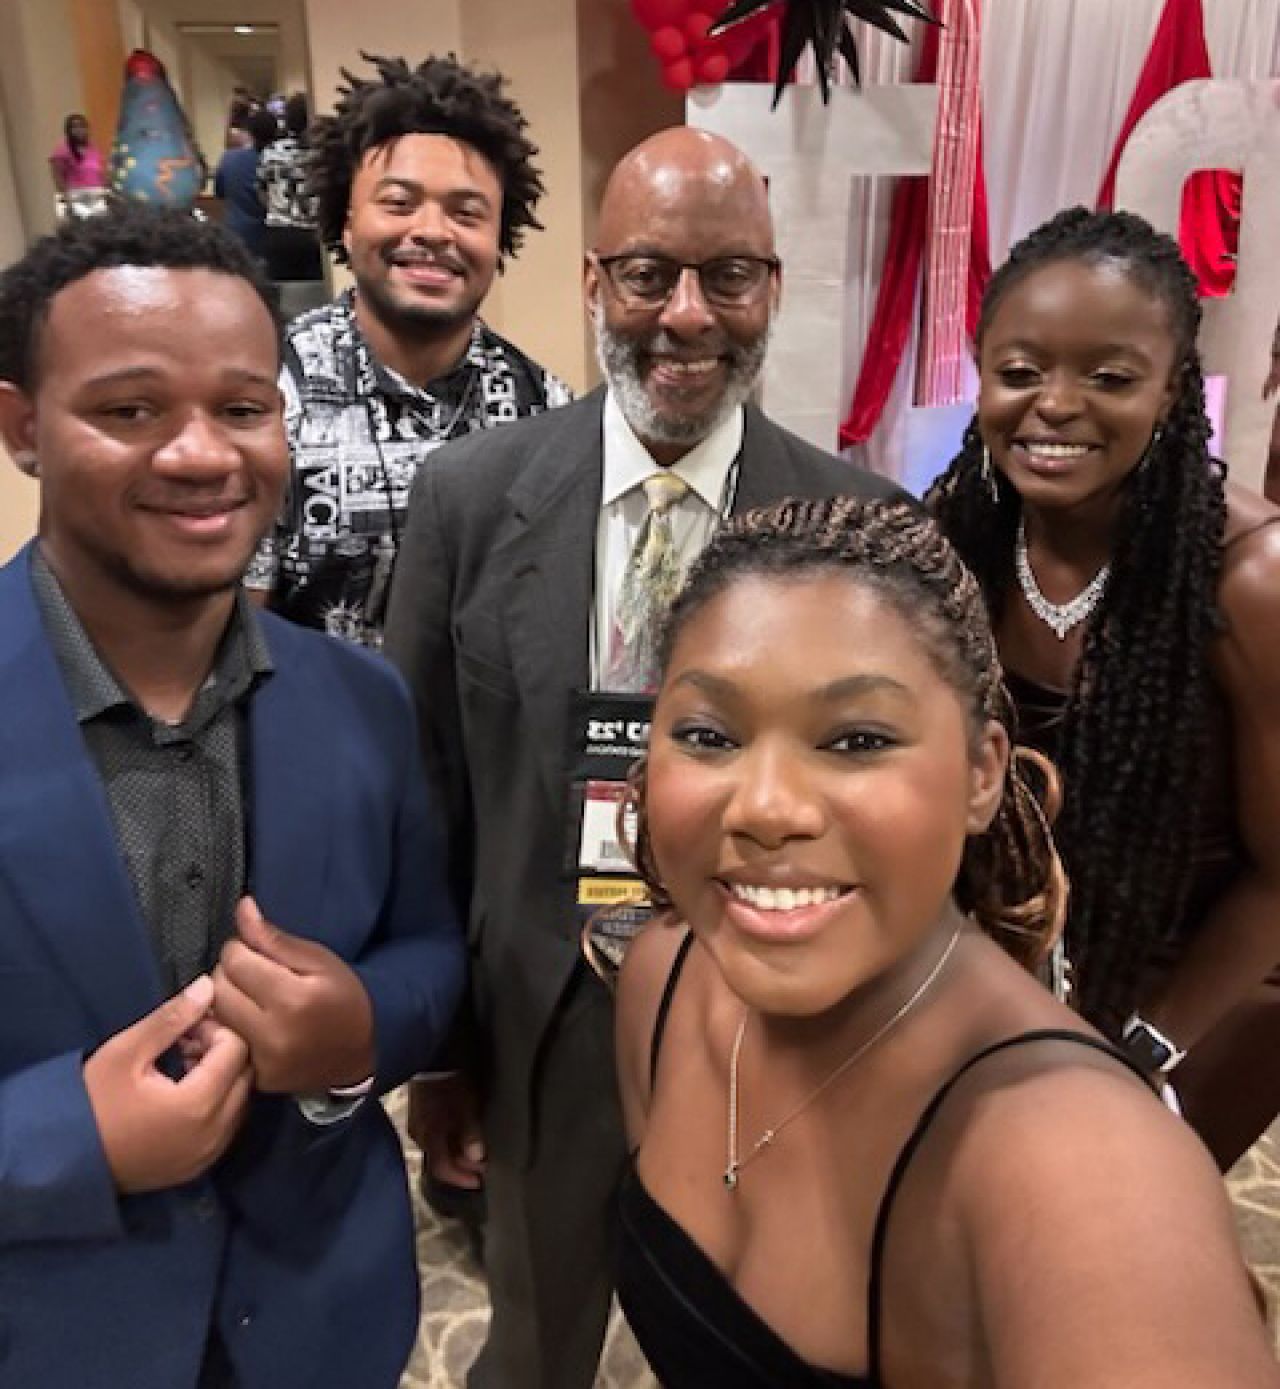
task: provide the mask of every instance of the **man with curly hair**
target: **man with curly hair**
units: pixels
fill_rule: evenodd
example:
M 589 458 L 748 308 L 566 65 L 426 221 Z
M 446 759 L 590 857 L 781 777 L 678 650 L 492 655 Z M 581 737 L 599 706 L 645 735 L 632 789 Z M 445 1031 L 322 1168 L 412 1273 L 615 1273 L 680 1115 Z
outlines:
M 566 403 L 567 387 L 486 325 L 478 314 L 496 273 L 517 252 L 527 229 L 541 229 L 534 212 L 544 188 L 525 120 L 498 74 L 481 73 L 447 57 L 430 57 L 412 70 L 403 59 L 366 56 L 377 75 L 364 79 L 347 72 L 334 115 L 318 118 L 311 131 L 311 176 L 321 241 L 352 274 L 356 284 L 329 304 L 299 317 L 288 329 L 282 382 L 293 467 L 285 510 L 250 566 L 246 586 L 263 593 L 276 611 L 303 624 L 377 648 L 411 484 L 427 453 L 447 441 Z

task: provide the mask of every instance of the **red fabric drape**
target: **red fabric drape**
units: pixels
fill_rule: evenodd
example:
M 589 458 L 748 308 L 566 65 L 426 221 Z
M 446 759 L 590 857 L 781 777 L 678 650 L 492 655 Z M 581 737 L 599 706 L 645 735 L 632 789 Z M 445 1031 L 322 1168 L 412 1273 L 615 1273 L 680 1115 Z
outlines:
M 954 404 L 964 398 L 968 334 L 967 326 L 973 247 L 974 208 L 978 197 L 981 138 L 981 0 L 948 0 L 938 62 L 939 105 L 930 182 L 930 213 L 925 254 L 921 326 L 917 349 L 915 403 L 928 407 Z
M 1209 78 L 1212 74 L 1204 27 L 1202 0 L 1167 0 L 1098 196 L 1099 208 L 1113 207 L 1117 166 L 1133 129 L 1158 99 L 1185 81 Z M 1193 174 L 1184 188 L 1179 236 L 1182 251 L 1197 276 L 1202 297 L 1221 297 L 1229 293 L 1234 282 L 1242 189 L 1240 175 L 1207 169 Z
M 903 360 L 913 324 L 913 314 L 928 232 L 929 179 L 923 175 L 899 179 L 891 207 L 888 251 L 862 365 L 849 412 L 838 433 L 841 447 L 865 442 L 879 422 Z M 975 329 L 982 295 L 990 275 L 988 213 L 980 128 L 975 189 L 965 325 L 971 337 Z M 936 81 L 940 43 L 938 28 L 927 26 L 915 81 L 927 84 Z
M 978 162 L 974 193 L 966 318 L 966 329 L 971 342 L 975 338 L 984 294 L 992 273 L 990 252 L 989 215 L 983 156 L 983 129 L 980 115 L 978 126 Z

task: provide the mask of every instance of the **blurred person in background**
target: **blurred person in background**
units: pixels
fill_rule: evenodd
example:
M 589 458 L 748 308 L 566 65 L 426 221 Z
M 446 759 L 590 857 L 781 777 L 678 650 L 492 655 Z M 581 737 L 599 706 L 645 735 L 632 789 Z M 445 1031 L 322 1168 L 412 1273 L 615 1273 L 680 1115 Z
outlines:
M 242 240 L 252 253 L 261 257 L 264 249 L 266 209 L 258 194 L 258 167 L 262 152 L 274 141 L 278 133 L 277 119 L 264 107 L 258 107 L 245 117 L 249 144 L 241 148 L 230 148 L 222 156 L 215 177 L 215 193 L 225 204 L 224 226 Z
M 261 152 L 257 168 L 257 192 L 266 209 L 263 248 L 269 276 L 277 282 L 323 279 L 323 263 L 317 235 L 315 200 L 307 188 L 308 147 L 306 133 L 310 115 L 306 95 L 298 91 L 284 102 L 282 133 Z
M 81 114 L 70 114 L 64 120 L 64 137 L 53 150 L 49 160 L 52 177 L 57 191 L 62 194 L 85 189 L 102 189 L 105 181 L 105 164 L 102 154 L 92 142 L 87 118 Z

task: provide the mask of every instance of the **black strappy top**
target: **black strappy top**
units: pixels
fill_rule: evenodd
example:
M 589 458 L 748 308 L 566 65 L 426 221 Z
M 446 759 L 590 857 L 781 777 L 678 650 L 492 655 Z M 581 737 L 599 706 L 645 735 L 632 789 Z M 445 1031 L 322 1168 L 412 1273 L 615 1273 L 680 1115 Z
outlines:
M 891 1209 L 910 1163 L 946 1098 L 962 1077 L 986 1058 L 1013 1047 L 1041 1041 L 1067 1041 L 1088 1047 L 1115 1059 L 1146 1083 L 1146 1077 L 1121 1053 L 1101 1040 L 1069 1030 L 1045 1029 L 1019 1034 L 987 1046 L 966 1060 L 935 1092 L 895 1161 L 879 1206 L 873 1234 L 867 1296 L 868 1374 L 853 1377 L 808 1364 L 745 1302 L 707 1255 L 646 1190 L 632 1164 L 623 1182 L 619 1199 L 620 1231 L 617 1291 L 621 1305 L 640 1346 L 664 1389 L 885 1389 L 881 1373 L 882 1271 Z M 675 989 L 694 937 L 689 933 L 681 943 L 660 1002 L 651 1045 L 651 1081 L 656 1072 L 662 1037 Z

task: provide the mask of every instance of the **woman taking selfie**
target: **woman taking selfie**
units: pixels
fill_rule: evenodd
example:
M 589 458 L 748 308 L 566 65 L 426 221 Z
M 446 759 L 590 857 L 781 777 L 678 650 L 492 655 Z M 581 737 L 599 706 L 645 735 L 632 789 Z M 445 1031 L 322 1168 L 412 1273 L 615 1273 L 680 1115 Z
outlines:
M 1073 1004 L 1151 1073 L 1169 1076 L 1187 1114 L 1225 1171 L 1265 1129 L 1280 1108 L 1280 637 L 1280 510 L 1229 483 L 1211 456 L 1196 338 L 1200 320 L 1195 281 L 1174 243 L 1134 215 L 1073 210 L 1060 214 L 1017 246 L 989 284 L 977 336 L 980 396 L 963 450 L 929 495 L 930 507 L 983 587 L 1019 717 L 1019 738 L 1044 750 L 1059 767 L 1066 802 L 1056 831 L 1073 891 L 1065 942 L 1074 977 Z
M 1010 752 L 1009 709 L 979 589 L 931 521 L 906 504 L 845 499 L 787 504 L 738 519 L 705 550 L 673 612 L 647 758 L 635 780 L 638 866 L 664 916 L 633 943 L 619 980 L 618 1057 L 623 1106 L 636 1158 L 621 1195 L 620 1299 L 643 1349 L 668 1389 L 833 1386 L 1183 1389 L 1280 1383 L 1240 1259 L 1220 1181 L 1202 1147 L 1126 1062 L 1022 968 L 1041 954 L 1062 914 L 1062 881 L 1044 817 Z

